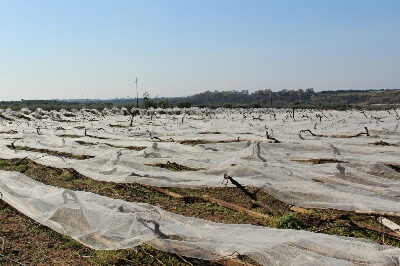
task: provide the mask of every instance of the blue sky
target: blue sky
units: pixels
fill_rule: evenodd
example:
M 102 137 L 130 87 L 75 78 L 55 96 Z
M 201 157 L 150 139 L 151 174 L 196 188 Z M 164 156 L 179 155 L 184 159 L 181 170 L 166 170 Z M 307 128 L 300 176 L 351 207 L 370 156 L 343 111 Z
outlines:
M 135 97 L 135 86 L 133 82 L 137 76 L 141 96 L 145 90 L 153 97 L 188 96 L 208 90 L 250 90 L 270 89 L 274 90 L 307 88 L 312 87 L 316 90 L 400 88 L 400 1 L 339 0 L 289 1 L 246 0 L 158 1 L 114 1 L 50 0 L 0 0 L 0 100 L 91 98 L 116 98 Z

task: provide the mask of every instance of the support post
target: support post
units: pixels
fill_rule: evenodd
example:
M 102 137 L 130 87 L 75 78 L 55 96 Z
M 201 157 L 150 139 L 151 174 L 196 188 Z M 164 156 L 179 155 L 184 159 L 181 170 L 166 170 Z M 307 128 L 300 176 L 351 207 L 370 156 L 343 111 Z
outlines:
M 136 95 L 137 93 L 136 102 L 136 107 L 139 108 L 139 104 L 138 101 L 139 103 L 138 98 L 138 90 L 137 77 L 136 78 L 136 82 L 135 80 L 136 88 Z

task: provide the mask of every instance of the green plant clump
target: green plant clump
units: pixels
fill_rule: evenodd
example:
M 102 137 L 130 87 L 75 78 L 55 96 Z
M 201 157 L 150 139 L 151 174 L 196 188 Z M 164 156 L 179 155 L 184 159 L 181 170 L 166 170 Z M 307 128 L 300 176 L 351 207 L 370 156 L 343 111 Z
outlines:
M 301 220 L 297 214 L 295 213 L 288 213 L 278 218 L 276 222 L 276 226 L 277 228 L 288 229 L 294 229 L 298 230 L 302 228 L 303 226 L 303 224 Z

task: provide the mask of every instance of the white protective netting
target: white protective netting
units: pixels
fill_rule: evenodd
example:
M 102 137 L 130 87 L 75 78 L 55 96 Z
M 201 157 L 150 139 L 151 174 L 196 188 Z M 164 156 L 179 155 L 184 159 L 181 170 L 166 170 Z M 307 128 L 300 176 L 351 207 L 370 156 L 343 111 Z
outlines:
M 171 109 L 165 110 L 139 110 L 141 115 L 133 118 L 119 114 L 121 110 L 114 108 L 101 113 L 85 109 L 74 112 L 47 112 L 40 110 L 24 115 L 31 117 L 33 121 L 27 121 L 20 117 L 22 112 L 4 111 L 3 116 L 15 121 L 4 120 L 0 132 L 0 157 L 5 158 L 30 158 L 39 163 L 57 167 L 70 167 L 93 179 L 114 182 L 136 182 L 165 187 L 184 187 L 221 186 L 225 172 L 242 184 L 260 187 L 277 198 L 287 203 L 305 207 L 332 208 L 352 211 L 400 213 L 400 174 L 387 165 L 398 165 L 400 156 L 400 136 L 398 126 L 399 117 L 396 110 L 384 111 L 328 111 L 302 110 L 295 113 L 295 119 L 291 118 L 292 110 L 274 110 L 275 115 L 268 109 L 250 110 Z M 14 145 L 94 156 L 91 160 L 76 160 L 21 150 L 14 151 L 8 147 L 14 140 Z M 168 162 L 205 170 L 186 172 L 175 172 L 150 165 Z M 322 159 L 335 160 L 341 163 L 307 164 L 308 159 Z M 378 140 L 391 146 L 374 145 Z M 125 149 L 133 146 L 144 150 Z M 362 133 L 359 137 L 344 138 Z M 281 143 L 275 143 L 271 138 L 277 139 Z M 365 135 L 367 126 L 370 137 Z M 300 130 L 309 130 L 315 135 Z M 33 118 L 40 115 L 42 119 Z
M 29 158 L 40 164 L 61 168 L 73 168 L 87 177 L 112 182 L 137 182 L 156 186 L 181 187 L 221 186 L 225 172 L 244 185 L 253 185 L 287 203 L 305 207 L 332 208 L 352 211 L 400 213 L 400 174 L 388 166 L 399 165 L 400 151 L 399 117 L 396 110 L 373 112 L 345 111 L 347 112 L 304 110 L 295 112 L 295 119 L 291 118 L 291 110 L 218 110 L 201 109 L 133 110 L 138 116 L 125 116 L 130 110 L 114 108 L 99 112 L 95 110 L 45 111 L 39 109 L 33 112 L 26 109 L 20 111 L 0 110 L 0 159 Z M 290 230 L 279 230 L 246 225 L 223 225 L 172 214 L 150 205 L 130 203 L 98 196 L 90 193 L 76 192 L 45 186 L 16 173 L 1 172 L 0 180 L 3 199 L 25 214 L 57 231 L 71 236 L 89 246 L 100 249 L 116 249 L 130 247 L 146 242 L 159 249 L 188 256 L 209 259 L 229 255 L 236 251 L 249 256 L 262 264 L 298 265 L 305 264 L 398 264 L 399 249 L 377 245 L 364 240 L 337 237 Z M 90 159 L 81 160 L 49 155 L 44 151 L 26 151 L 31 148 L 94 156 Z M 150 165 L 169 162 L 200 169 L 200 171 L 176 172 Z M 307 163 L 311 159 L 337 160 L 333 163 L 319 164 Z M 25 150 L 14 150 L 11 146 L 23 146 Z M 307 129 L 312 132 L 299 132 Z
M 88 246 L 98 249 L 119 249 L 133 247 L 143 243 L 147 243 L 158 249 L 186 256 L 209 260 L 230 256 L 236 253 L 246 255 L 264 265 L 398 265 L 400 258 L 400 249 L 389 246 L 382 246 L 367 240 L 334 236 L 303 231 L 274 229 L 249 225 L 220 224 L 174 214 L 148 204 L 133 203 L 109 198 L 86 192 L 74 191 L 44 185 L 29 178 L 19 173 L 0 171 L 0 188 L 3 200 L 15 207 L 21 212 L 56 231 L 70 236 Z

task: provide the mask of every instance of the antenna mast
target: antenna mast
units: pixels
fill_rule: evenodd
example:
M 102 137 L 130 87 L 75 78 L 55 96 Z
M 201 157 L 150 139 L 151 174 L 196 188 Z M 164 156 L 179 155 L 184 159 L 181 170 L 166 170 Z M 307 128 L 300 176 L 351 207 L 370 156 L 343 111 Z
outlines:
M 136 78 L 136 82 L 135 80 L 136 88 L 137 99 L 136 102 L 136 106 L 138 109 L 139 106 L 138 101 L 139 103 L 138 98 L 138 89 L 137 80 L 137 76 Z

